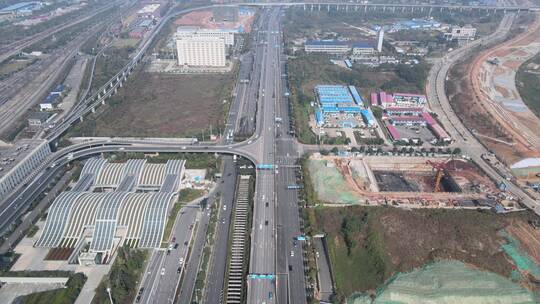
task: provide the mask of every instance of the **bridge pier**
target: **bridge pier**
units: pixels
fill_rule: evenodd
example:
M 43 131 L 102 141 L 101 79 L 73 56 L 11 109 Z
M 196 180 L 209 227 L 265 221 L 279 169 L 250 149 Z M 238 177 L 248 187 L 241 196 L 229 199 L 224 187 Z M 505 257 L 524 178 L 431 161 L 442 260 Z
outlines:
M 322 10 L 321 9 L 321 5 L 319 3 L 318 5 L 318 11 Z
M 79 118 L 80 122 L 83 122 L 83 117 L 82 114 Z
M 434 8 L 430 7 L 428 15 L 428 17 L 431 17 L 432 11 L 432 9 Z
M 105 87 L 103 90 L 103 94 L 106 94 L 107 92 Z
M 328 3 L 327 7 L 327 11 L 330 12 L 330 6 Z
M 104 97 L 101 101 L 101 104 L 104 105 L 105 105 L 105 99 Z
M 358 6 L 354 5 L 356 6 L 354 6 L 355 12 L 358 11 Z
M 95 114 L 95 107 L 92 107 L 91 110 L 92 113 Z
M 395 8 L 397 7 L 393 6 L 392 7 L 392 13 L 395 13 Z
M 364 11 L 366 14 L 367 10 L 367 5 L 364 5 Z

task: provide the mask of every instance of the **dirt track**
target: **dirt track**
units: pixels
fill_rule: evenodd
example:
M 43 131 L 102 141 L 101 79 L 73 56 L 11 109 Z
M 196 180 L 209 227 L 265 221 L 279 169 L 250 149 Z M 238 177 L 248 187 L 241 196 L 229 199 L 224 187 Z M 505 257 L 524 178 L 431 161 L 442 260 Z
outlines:
M 468 71 L 468 79 L 471 79 L 472 88 L 474 92 L 473 96 L 481 107 L 491 115 L 504 129 L 511 136 L 515 143 L 514 149 L 496 149 L 499 155 L 506 159 L 517 150 L 523 153 L 523 156 L 537 156 L 540 152 L 540 135 L 538 131 L 540 127 L 540 118 L 536 117 L 524 104 L 515 88 L 515 70 L 524 62 L 533 56 L 535 52 L 530 50 L 533 45 L 536 49 L 540 44 L 540 14 L 536 14 L 534 23 L 530 25 L 526 31 L 514 38 L 494 48 L 487 50 L 476 57 Z M 512 84 L 505 87 L 496 85 L 498 77 L 503 77 L 508 71 L 513 72 Z M 495 58 L 502 59 L 499 66 L 494 67 L 486 61 Z M 517 101 L 513 104 L 499 101 L 501 100 Z M 522 107 L 519 111 L 511 108 L 517 106 Z

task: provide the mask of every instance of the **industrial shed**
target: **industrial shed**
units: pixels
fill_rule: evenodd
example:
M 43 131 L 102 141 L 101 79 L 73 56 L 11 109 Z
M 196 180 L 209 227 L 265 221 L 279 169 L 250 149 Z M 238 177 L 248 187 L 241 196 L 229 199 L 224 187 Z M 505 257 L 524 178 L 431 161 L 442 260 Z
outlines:
M 100 158 L 94 158 L 87 161 L 81 172 L 79 180 L 71 190 L 60 194 L 51 205 L 43 231 L 35 246 L 39 247 L 68 249 L 73 252 L 71 256 L 76 255 L 88 244 L 88 254 L 102 257 L 100 262 L 106 262 L 107 257 L 111 257 L 116 247 L 124 245 L 142 248 L 158 248 L 161 243 L 169 211 L 177 197 L 184 172 L 185 160 L 170 160 L 165 164 L 152 164 L 143 159 L 130 160 L 125 163 L 110 163 Z

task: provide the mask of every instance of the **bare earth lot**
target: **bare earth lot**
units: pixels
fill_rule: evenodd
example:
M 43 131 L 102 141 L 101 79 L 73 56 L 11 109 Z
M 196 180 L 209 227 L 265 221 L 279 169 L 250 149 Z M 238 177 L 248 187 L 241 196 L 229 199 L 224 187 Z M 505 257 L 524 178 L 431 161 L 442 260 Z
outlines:
M 127 136 L 150 137 L 172 137 L 197 136 L 211 125 L 215 133 L 219 126 L 223 125 L 223 117 L 228 103 L 222 103 L 225 98 L 228 102 L 234 78 L 230 74 L 210 75 L 175 75 L 140 72 L 135 78 L 130 80 L 106 105 L 98 109 L 98 113 L 87 118 L 84 122 L 77 125 L 70 136 Z

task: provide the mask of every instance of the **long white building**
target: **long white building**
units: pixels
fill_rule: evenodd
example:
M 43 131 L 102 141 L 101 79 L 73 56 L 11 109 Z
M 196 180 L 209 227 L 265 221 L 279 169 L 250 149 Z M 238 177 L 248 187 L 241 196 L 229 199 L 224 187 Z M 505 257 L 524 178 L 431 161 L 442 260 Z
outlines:
M 192 36 L 179 39 L 176 40 L 178 63 L 181 66 L 212 67 L 226 67 L 226 47 L 224 38 L 212 37 L 200 37 Z
M 177 31 L 175 37 L 178 39 L 183 39 L 192 37 L 205 38 L 222 38 L 224 41 L 226 46 L 233 46 L 235 41 L 234 35 L 236 32 L 235 30 L 219 29 L 203 29 L 199 27 L 195 26 L 182 26 L 177 28 Z

